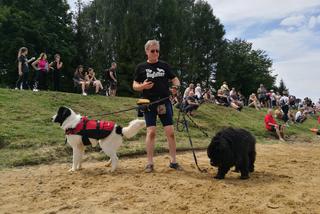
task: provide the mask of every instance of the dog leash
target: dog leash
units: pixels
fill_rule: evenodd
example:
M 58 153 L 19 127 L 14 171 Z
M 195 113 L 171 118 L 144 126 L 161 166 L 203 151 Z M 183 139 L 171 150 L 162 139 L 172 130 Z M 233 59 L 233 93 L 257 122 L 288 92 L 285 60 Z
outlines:
M 130 107 L 130 108 L 117 111 L 106 113 L 94 114 L 87 117 L 101 116 L 105 116 L 109 115 L 116 114 L 129 111 L 133 110 L 137 110 L 140 106 L 143 106 L 145 109 L 152 105 L 159 103 L 168 99 L 170 98 L 168 97 L 164 97 L 166 98 L 162 98 L 158 100 L 154 101 L 150 103 L 140 104 L 137 105 L 139 106 Z
M 188 125 L 187 121 L 185 117 L 185 113 L 183 112 L 182 111 L 183 124 L 186 130 L 188 137 L 191 148 L 193 154 L 194 160 L 198 170 L 202 173 L 206 173 L 207 171 L 206 169 L 202 169 L 199 167 L 197 159 L 193 145 L 193 144 L 190 134 Z M 179 113 L 178 118 L 179 118 L 181 110 L 180 112 L 179 110 Z M 180 121 L 177 121 L 177 125 L 178 123 Z
M 190 120 L 205 136 L 209 137 L 209 135 L 198 125 L 197 125 L 193 119 L 183 111 L 182 106 L 182 99 L 180 96 L 180 100 L 178 96 L 178 105 L 180 105 L 177 121 L 176 125 L 177 131 L 182 132 L 185 127 L 188 137 L 189 141 L 193 155 L 194 159 L 196 165 L 198 170 L 202 173 L 206 173 L 207 171 L 206 169 L 202 169 L 199 167 L 197 159 L 193 145 L 192 139 L 190 135 L 188 123 L 185 117 L 186 114 Z M 183 128 L 179 130 L 179 123 L 182 123 L 183 127 Z M 182 122 L 180 122 L 180 116 L 182 113 Z

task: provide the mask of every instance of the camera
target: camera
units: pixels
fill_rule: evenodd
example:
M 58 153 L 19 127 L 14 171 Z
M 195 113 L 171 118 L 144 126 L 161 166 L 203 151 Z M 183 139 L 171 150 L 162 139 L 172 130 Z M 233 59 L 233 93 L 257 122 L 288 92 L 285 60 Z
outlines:
M 143 117 L 144 116 L 145 106 L 141 105 L 142 106 L 138 106 L 137 111 L 137 116 L 139 117 Z

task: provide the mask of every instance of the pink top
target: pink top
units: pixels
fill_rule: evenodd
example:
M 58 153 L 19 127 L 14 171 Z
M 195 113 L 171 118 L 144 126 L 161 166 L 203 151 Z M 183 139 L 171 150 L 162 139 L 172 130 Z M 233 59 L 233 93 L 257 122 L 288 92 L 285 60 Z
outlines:
M 41 70 L 46 70 L 47 72 L 48 68 L 48 64 L 47 60 L 41 59 L 38 61 L 38 69 Z

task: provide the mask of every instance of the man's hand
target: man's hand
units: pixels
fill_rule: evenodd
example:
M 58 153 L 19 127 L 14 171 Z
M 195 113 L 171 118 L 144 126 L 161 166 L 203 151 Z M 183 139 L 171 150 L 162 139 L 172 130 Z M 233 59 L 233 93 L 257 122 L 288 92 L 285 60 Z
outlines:
M 151 89 L 154 85 L 155 84 L 151 81 L 149 81 L 146 79 L 142 84 L 142 88 L 143 90 L 147 89 Z

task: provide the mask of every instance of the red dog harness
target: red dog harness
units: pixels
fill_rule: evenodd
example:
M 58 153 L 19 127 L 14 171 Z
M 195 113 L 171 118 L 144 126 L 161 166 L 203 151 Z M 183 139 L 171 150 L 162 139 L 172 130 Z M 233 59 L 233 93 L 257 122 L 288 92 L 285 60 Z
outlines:
M 66 130 L 66 135 L 81 135 L 84 145 L 89 145 L 90 143 L 89 138 L 97 139 L 98 140 L 106 137 L 110 135 L 114 128 L 115 124 L 114 122 L 108 121 L 90 120 L 86 117 L 82 117 L 80 121 L 75 128 L 71 128 Z M 116 131 L 117 133 L 121 130 L 117 131 L 119 130 Z

